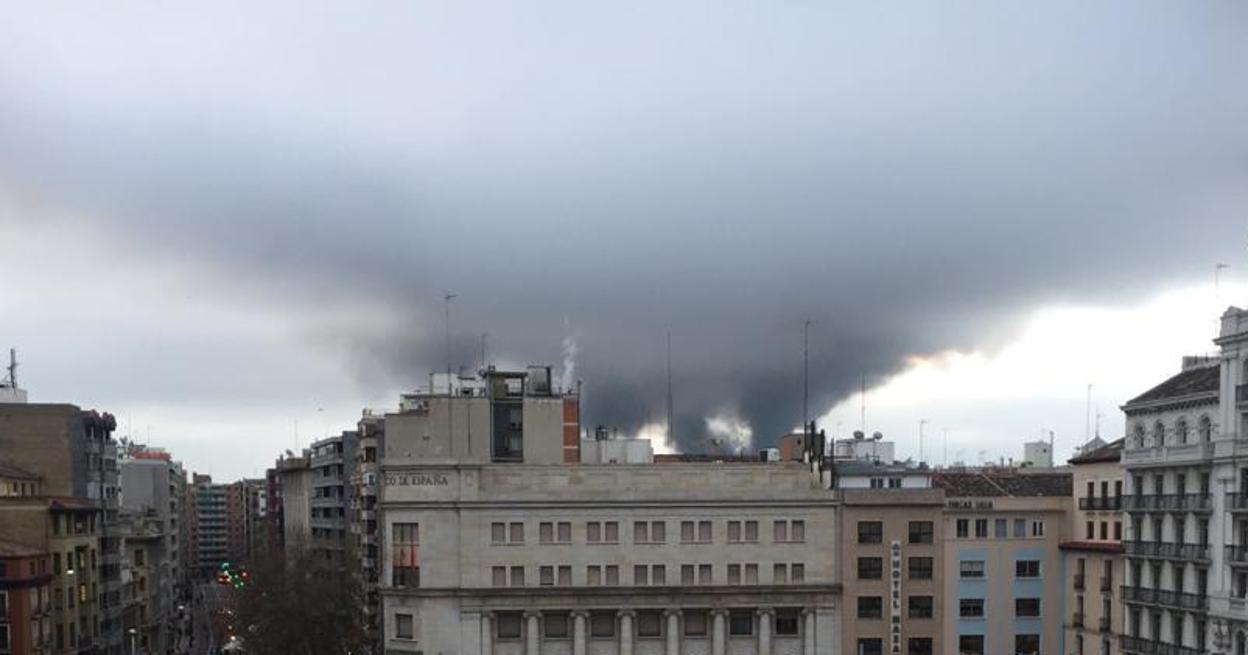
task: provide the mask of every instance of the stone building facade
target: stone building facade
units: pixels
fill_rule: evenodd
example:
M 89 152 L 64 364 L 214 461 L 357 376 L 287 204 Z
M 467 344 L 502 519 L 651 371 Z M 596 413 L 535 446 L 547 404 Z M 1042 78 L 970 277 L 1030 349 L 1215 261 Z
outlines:
M 1121 543 L 1123 527 L 1121 514 L 1123 479 L 1120 461 L 1123 439 L 1108 444 L 1091 448 L 1069 460 L 1072 470 L 1075 501 L 1067 533 L 1069 537 L 1061 545 L 1065 576 L 1062 593 L 1067 611 L 1063 618 L 1066 650 L 1071 655 L 1117 655 L 1120 651 L 1120 639 L 1123 613 L 1122 599 L 1147 592 L 1124 584 L 1126 578 Z

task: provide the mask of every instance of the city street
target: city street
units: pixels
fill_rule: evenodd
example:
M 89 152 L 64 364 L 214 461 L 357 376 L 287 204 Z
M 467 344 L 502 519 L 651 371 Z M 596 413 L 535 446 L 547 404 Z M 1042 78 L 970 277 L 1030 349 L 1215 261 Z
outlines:
M 211 583 L 201 583 L 196 586 L 195 599 L 193 606 L 193 639 L 190 651 L 191 655 L 210 655 L 218 653 L 220 648 L 216 631 L 214 616 L 226 607 L 226 588 L 218 584 Z

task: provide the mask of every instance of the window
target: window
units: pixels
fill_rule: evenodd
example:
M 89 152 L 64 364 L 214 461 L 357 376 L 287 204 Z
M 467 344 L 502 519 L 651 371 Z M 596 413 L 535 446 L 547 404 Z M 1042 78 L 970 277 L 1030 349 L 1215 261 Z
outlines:
M 909 638 L 908 645 L 907 655 L 933 655 L 933 642 L 932 638 Z
M 1001 539 L 1008 538 L 1008 519 L 999 518 L 994 520 L 994 538 Z
M 902 488 L 902 484 L 903 482 L 901 478 L 888 478 L 888 488 L 893 489 L 897 489 Z
M 749 636 L 753 634 L 754 615 L 752 611 L 746 611 L 734 610 L 729 613 L 729 634 L 732 636 Z
M 591 631 L 590 629 L 591 637 L 598 638 L 614 638 L 616 631 L 616 617 L 614 613 L 602 612 L 595 612 L 590 615 Z
M 790 541 L 795 542 L 805 542 L 805 524 L 804 520 L 795 520 L 790 522 Z
M 1175 435 L 1175 439 L 1178 444 L 1186 444 L 1188 439 L 1188 432 L 1186 420 L 1181 418 L 1176 422 Z
M 555 581 L 554 566 L 539 566 L 539 586 L 553 586 Z
M 601 585 L 602 580 L 601 575 L 601 567 L 597 565 L 588 565 L 586 571 L 586 585 L 595 586 Z
M 969 519 L 956 519 L 956 534 L 957 538 L 969 538 L 969 526 L 970 524 Z
M 616 565 L 607 565 L 605 568 L 605 582 L 606 586 L 619 586 L 619 567 Z
M 860 619 L 880 619 L 883 615 L 883 599 L 879 596 L 859 596 L 857 599 L 857 617 Z
M 877 544 L 882 543 L 882 522 L 876 521 L 860 521 L 858 524 L 858 544 Z
M 988 538 L 988 520 L 985 518 L 975 519 L 975 538 Z
M 933 578 L 933 573 L 934 561 L 932 557 L 909 557 L 909 578 L 913 580 L 929 580 Z
M 742 530 L 741 521 L 728 521 L 727 528 L 727 539 L 729 543 L 742 542 Z
M 607 543 L 619 543 L 619 527 L 618 522 L 613 521 L 604 523 L 604 541 Z
M 781 563 L 775 563 L 773 569 L 773 582 L 776 584 L 786 584 L 788 581 L 788 569 L 787 564 Z
M 539 543 L 544 544 L 554 543 L 554 524 L 550 522 L 541 522 L 539 525 Z
M 693 521 L 681 521 L 681 539 L 682 543 L 693 543 L 695 540 L 695 525 Z
M 959 562 L 960 570 L 960 577 L 965 579 L 968 578 L 977 579 L 985 577 L 985 562 L 982 560 L 967 560 Z
M 795 563 L 790 565 L 790 582 L 796 584 L 804 583 L 804 564 L 799 563 Z
M 634 533 L 633 537 L 634 543 L 641 544 L 649 543 L 649 523 L 644 521 L 634 521 Z
M 744 528 L 745 532 L 744 541 L 748 543 L 757 543 L 759 539 L 759 528 L 758 521 L 745 521 Z
M 640 521 L 634 523 L 634 542 L 644 544 L 663 543 L 665 540 L 665 522 L 660 521 L 650 522 Z
M 414 639 L 414 622 L 412 614 L 402 613 L 395 614 L 395 637 L 398 639 Z
M 496 614 L 496 638 L 500 640 L 511 640 L 520 639 L 521 635 L 522 619 L 520 613 L 510 612 Z
M 572 571 L 571 566 L 558 566 L 558 586 L 572 586 Z
M 708 585 L 713 583 L 712 566 L 711 564 L 702 564 L 698 566 L 698 584 L 703 585 Z
M 565 613 L 551 613 L 542 615 L 543 629 L 543 637 L 550 639 L 566 639 L 569 635 L 569 616 Z
M 1016 605 L 1015 612 L 1016 617 L 1040 617 L 1040 598 L 1018 598 L 1014 600 Z
M 912 619 L 929 619 L 933 617 L 934 609 L 933 596 L 909 596 L 908 601 L 908 617 Z
M 695 584 L 694 565 L 681 565 L 681 584 L 686 586 Z
M 667 584 L 666 577 L 666 565 L 661 564 L 652 566 L 651 577 L 651 582 L 653 585 L 662 586 Z
M 857 655 L 883 655 L 883 640 L 879 638 L 860 638 L 858 641 L 858 646 Z
M 1045 524 L 1043 520 L 1036 520 L 1031 522 L 1031 537 L 1043 537 L 1045 533 Z
M 1116 541 L 1122 541 L 1122 525 L 1121 521 L 1115 521 L 1113 529 L 1113 539 Z
M 504 523 L 499 522 L 491 523 L 491 540 L 493 544 L 502 544 L 506 543 L 506 527 Z
M 712 521 L 698 521 L 698 541 L 701 543 L 712 543 Z
M 1023 634 L 1015 636 L 1015 655 L 1039 655 L 1040 651 L 1040 636 L 1037 634 Z
M 788 521 L 778 520 L 773 522 L 773 541 L 777 543 L 783 543 L 788 541 Z
M 930 521 L 913 521 L 909 523 L 909 536 L 908 541 L 912 544 L 928 544 L 933 543 L 934 537 L 934 524 Z
M 1094 521 L 1086 521 L 1085 532 L 1085 537 L 1088 541 L 1094 539 Z
M 683 631 L 685 636 L 707 636 L 708 619 L 707 611 L 687 610 L 683 614 L 684 622 Z
M 663 617 L 661 612 L 648 610 L 637 611 L 637 631 L 639 637 L 661 637 L 663 634 Z
M 778 636 L 797 636 L 799 628 L 799 613 L 797 609 L 787 608 L 776 609 L 775 618 L 775 628 L 774 633 Z
M 981 598 L 964 598 L 959 600 L 959 616 L 963 618 L 982 618 L 984 615 L 984 600 Z
M 586 539 L 587 543 L 602 543 L 602 528 L 600 522 L 588 522 L 586 528 Z
M 396 587 L 418 587 L 420 583 L 420 572 L 418 564 L 419 536 L 419 523 L 394 523 L 392 525 L 393 547 L 392 585 Z
M 571 522 L 558 522 L 556 526 L 557 530 L 556 537 L 558 543 L 571 543 Z
M 522 544 L 524 541 L 524 524 L 519 522 L 512 522 L 509 527 L 509 541 L 513 544 Z
M 882 558 L 878 557 L 858 557 L 858 579 L 882 579 Z
M 525 570 L 523 566 L 512 566 L 510 570 L 510 582 L 512 587 L 521 587 L 525 586 Z
M 748 584 L 758 584 L 758 564 L 745 564 L 745 582 Z
M 1211 420 L 1206 416 L 1202 416 L 1199 422 L 1199 437 L 1202 442 L 1207 442 L 1211 441 L 1212 435 L 1212 425 Z
M 1016 571 L 1015 576 L 1018 578 L 1036 578 L 1040 577 L 1040 560 L 1018 560 L 1016 563 Z
M 727 564 L 727 583 L 731 585 L 734 584 L 740 584 L 741 576 L 741 569 L 739 564 Z

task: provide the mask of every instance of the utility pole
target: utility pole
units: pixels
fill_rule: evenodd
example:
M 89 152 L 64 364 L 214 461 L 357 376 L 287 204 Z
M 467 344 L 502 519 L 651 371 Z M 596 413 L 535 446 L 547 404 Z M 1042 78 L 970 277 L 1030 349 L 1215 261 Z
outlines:
M 808 339 L 809 331 L 812 321 L 806 318 L 803 325 L 803 402 L 802 417 L 803 433 L 809 431 L 808 403 L 809 376 L 808 359 Z

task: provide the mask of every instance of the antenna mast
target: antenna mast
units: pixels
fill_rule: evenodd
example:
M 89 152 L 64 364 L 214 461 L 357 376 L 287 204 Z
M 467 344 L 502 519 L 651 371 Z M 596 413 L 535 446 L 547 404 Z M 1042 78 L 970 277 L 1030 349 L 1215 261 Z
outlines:
M 802 422 L 804 435 L 809 430 L 808 405 L 809 373 L 808 362 L 808 337 L 809 331 L 812 321 L 806 318 L 803 325 L 803 393 Z
M 667 442 L 669 446 L 674 446 L 673 405 L 672 370 L 671 359 L 671 332 L 669 330 L 666 336 L 666 365 L 667 387 Z
M 866 429 L 866 376 L 865 372 L 861 375 L 860 388 L 860 397 L 861 407 L 860 409 L 861 429 L 865 435 Z
M 1085 444 L 1090 440 L 1091 436 L 1092 414 L 1092 383 L 1087 383 L 1087 392 L 1086 407 L 1085 411 L 1086 415 L 1085 420 Z
M 18 365 L 15 353 L 15 348 L 10 348 L 10 361 L 6 369 L 8 373 L 6 380 L 8 385 L 14 389 L 18 387 L 16 376 L 16 370 Z

